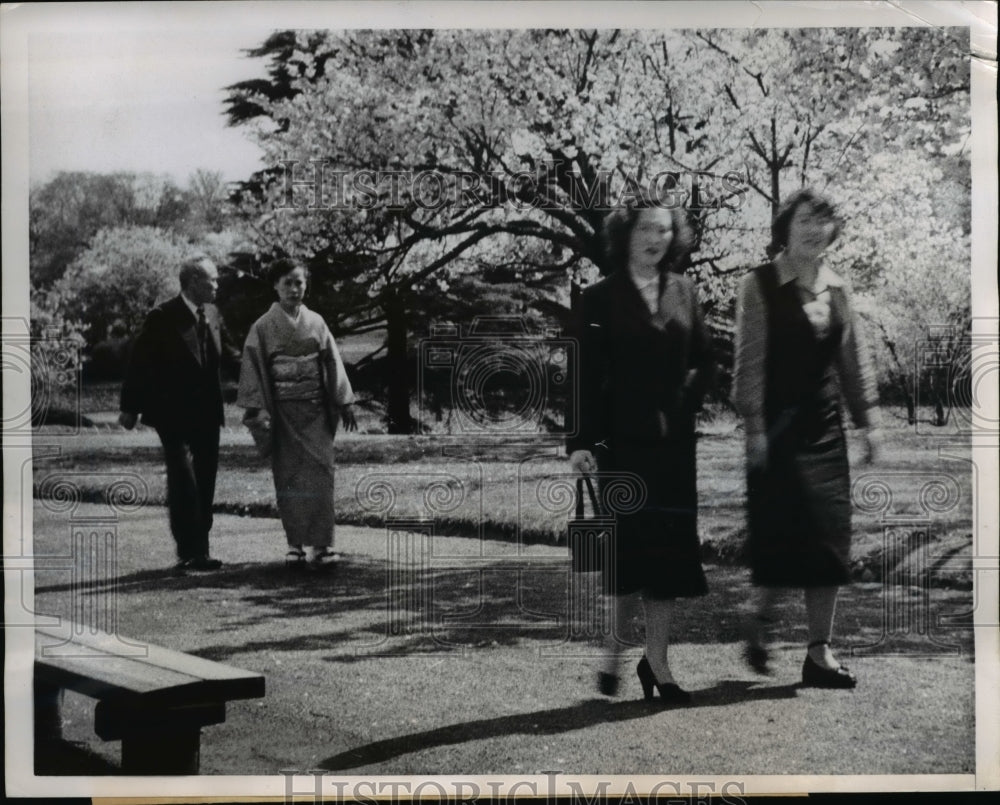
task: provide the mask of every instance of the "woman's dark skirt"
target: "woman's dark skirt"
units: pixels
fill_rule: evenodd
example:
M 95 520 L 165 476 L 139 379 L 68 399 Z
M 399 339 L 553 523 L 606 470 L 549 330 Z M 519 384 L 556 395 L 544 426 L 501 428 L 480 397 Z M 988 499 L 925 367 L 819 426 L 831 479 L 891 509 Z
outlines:
M 645 597 L 655 599 L 701 596 L 707 594 L 707 584 L 702 566 L 697 528 L 696 437 L 691 435 L 648 445 L 620 445 L 612 450 L 597 452 L 601 475 L 602 498 L 616 516 L 611 566 L 603 572 L 603 589 L 606 594 L 623 595 L 641 591 Z M 639 508 L 627 503 L 627 488 L 634 484 L 642 488 L 645 501 Z
M 849 469 L 844 435 L 839 428 L 821 441 L 787 450 L 772 450 L 766 470 L 748 472 L 748 505 L 749 523 L 748 556 L 754 584 L 769 587 L 794 587 L 798 588 L 841 585 L 849 581 L 848 565 L 851 541 L 851 513 Z

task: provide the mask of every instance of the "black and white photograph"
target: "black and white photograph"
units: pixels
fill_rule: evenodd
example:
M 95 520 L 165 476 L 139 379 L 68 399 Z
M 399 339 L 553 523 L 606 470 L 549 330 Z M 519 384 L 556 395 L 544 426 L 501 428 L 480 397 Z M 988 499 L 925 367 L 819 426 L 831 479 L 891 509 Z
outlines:
M 998 535 L 997 4 L 989 2 L 442 2 L 21 3 L 2 4 L 3 374 L 5 760 L 7 796 L 303 797 L 329 801 L 559 797 L 569 801 L 719 798 L 734 805 L 753 795 L 843 791 L 971 791 L 1000 789 L 1000 539 Z

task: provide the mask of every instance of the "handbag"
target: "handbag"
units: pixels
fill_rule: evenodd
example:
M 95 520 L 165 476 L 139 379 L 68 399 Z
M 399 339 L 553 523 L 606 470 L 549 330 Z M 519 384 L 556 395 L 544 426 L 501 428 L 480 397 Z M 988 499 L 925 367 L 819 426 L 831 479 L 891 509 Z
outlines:
M 571 558 L 571 567 L 574 572 L 593 572 L 600 571 L 610 565 L 610 552 L 613 547 L 614 517 L 608 517 L 603 511 L 596 496 L 593 484 L 589 476 L 583 476 L 577 479 L 576 488 L 576 504 L 575 517 L 568 522 L 568 541 Z M 586 484 L 594 516 L 588 518 L 584 516 L 584 506 L 583 487 Z

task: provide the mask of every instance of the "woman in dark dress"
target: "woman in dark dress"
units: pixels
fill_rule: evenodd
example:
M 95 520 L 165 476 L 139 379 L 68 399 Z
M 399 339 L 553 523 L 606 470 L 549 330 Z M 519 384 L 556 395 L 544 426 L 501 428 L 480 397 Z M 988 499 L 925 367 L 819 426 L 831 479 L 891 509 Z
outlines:
M 617 514 L 613 559 L 603 574 L 603 589 L 614 615 L 612 633 L 605 639 L 605 661 L 598 680 L 601 691 L 611 696 L 617 691 L 621 638 L 641 599 L 645 607 L 646 652 L 636 668 L 647 700 L 656 688 L 664 703 L 686 703 L 691 697 L 677 685 L 668 662 L 670 607 L 674 598 L 704 595 L 707 591 L 698 540 L 694 420 L 712 365 L 708 339 L 693 283 L 676 271 L 691 248 L 691 235 L 683 212 L 646 203 L 610 213 L 605 225 L 605 244 L 614 273 L 584 290 L 577 318 L 581 352 L 580 430 L 567 444 L 573 469 L 585 474 L 598 471 L 605 498 L 616 483 L 635 483 L 641 490 L 635 505 Z
M 876 448 L 874 378 L 843 280 L 822 263 L 822 253 L 838 234 L 839 225 L 830 203 L 807 189 L 793 194 L 781 208 L 772 225 L 771 262 L 751 270 L 743 280 L 738 295 L 733 401 L 744 420 L 746 432 L 749 536 L 748 549 L 753 583 L 760 588 L 754 617 L 748 627 L 747 660 L 760 673 L 768 672 L 765 638 L 780 588 L 804 588 L 810 641 L 802 672 L 803 684 L 821 687 L 855 687 L 855 677 L 836 661 L 829 647 L 838 587 L 847 582 L 851 532 L 850 477 L 839 399 L 843 394 L 855 425 L 865 429 L 866 462 L 873 461 Z

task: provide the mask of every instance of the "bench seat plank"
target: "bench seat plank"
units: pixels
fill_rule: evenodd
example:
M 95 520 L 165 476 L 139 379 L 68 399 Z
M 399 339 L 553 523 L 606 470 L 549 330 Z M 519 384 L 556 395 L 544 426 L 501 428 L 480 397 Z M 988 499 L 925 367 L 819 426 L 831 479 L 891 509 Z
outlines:
M 264 696 L 264 676 L 155 645 L 138 643 L 65 620 L 60 628 L 36 627 L 36 647 L 33 696 L 34 701 L 36 758 L 46 744 L 61 739 L 62 726 L 59 711 L 63 689 L 70 689 L 99 700 L 95 714 L 95 731 L 103 740 L 122 740 L 122 770 L 129 774 L 197 774 L 199 769 L 201 727 L 225 722 L 226 701 Z
M 153 645 L 145 646 L 146 656 L 127 656 L 122 643 L 115 636 L 106 634 L 72 634 L 72 646 L 68 645 L 64 630 L 44 627 L 36 629 L 36 670 L 44 680 L 95 698 L 133 701 L 136 705 L 161 707 L 259 697 L 264 695 L 264 676 Z M 76 645 L 86 649 L 85 653 L 73 654 Z

